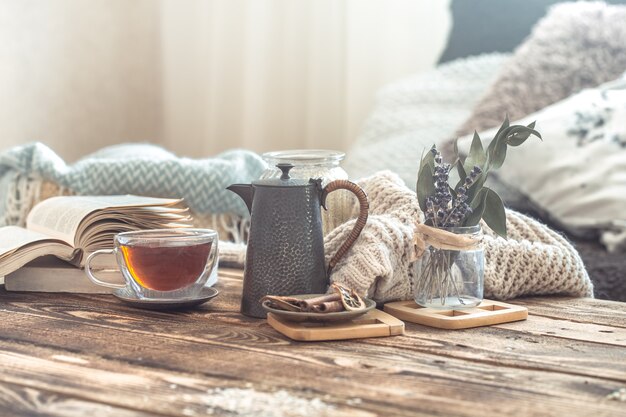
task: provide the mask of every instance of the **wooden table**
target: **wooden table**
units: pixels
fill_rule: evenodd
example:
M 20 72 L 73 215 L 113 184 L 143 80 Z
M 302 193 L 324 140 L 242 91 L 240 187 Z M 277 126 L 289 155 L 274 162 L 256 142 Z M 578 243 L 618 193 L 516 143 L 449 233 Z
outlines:
M 286 416 L 404 416 L 427 415 L 496 416 L 537 415 L 626 416 L 626 304 L 588 299 L 536 298 L 517 301 L 531 309 L 528 321 L 460 331 L 444 331 L 407 323 L 405 336 L 337 342 L 298 343 L 288 340 L 262 321 L 243 317 L 238 312 L 241 277 L 226 271 L 218 285 L 220 296 L 196 310 L 176 313 L 142 311 L 120 304 L 112 296 L 9 293 L 0 288 L 0 415 L 125 416 L 169 415 Z

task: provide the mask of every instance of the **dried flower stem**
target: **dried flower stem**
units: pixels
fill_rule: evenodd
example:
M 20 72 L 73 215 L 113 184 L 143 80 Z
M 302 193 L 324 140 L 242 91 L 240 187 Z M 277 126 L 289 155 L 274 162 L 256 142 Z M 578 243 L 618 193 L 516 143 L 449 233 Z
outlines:
M 427 304 L 432 304 L 433 300 L 438 294 L 442 306 L 446 305 L 446 302 L 451 293 L 456 297 L 461 305 L 466 305 L 465 301 L 462 299 L 460 291 L 452 274 L 452 268 L 455 259 L 458 255 L 458 251 L 452 251 L 433 248 L 430 253 L 425 265 L 421 270 L 421 274 L 418 278 L 416 292 L 427 295 L 425 297 Z

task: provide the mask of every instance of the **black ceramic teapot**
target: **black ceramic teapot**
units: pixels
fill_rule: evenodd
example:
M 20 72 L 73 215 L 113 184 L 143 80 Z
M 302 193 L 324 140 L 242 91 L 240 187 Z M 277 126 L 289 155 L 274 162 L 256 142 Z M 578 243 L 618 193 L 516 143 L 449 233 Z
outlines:
M 290 178 L 289 174 L 292 164 L 277 164 L 283 175 L 279 178 L 260 180 L 247 184 L 235 184 L 227 187 L 243 199 L 251 214 L 251 222 L 244 276 L 243 294 L 241 304 L 241 312 L 247 316 L 266 318 L 266 313 L 259 300 L 266 295 L 320 294 L 326 292 L 329 276 L 332 269 L 358 238 L 367 220 L 369 206 L 365 192 L 357 185 L 347 180 L 335 180 L 322 188 L 320 179 L 311 179 L 307 180 Z M 345 189 L 354 193 L 360 202 L 360 213 L 355 226 L 349 236 L 329 262 L 329 267 L 325 267 L 324 245 L 321 218 L 321 207 L 325 207 L 326 196 L 336 189 Z

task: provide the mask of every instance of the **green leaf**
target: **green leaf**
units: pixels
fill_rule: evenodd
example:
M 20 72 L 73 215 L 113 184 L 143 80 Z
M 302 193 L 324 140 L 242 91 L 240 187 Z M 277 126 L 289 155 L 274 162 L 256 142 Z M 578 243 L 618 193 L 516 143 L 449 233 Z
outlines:
M 426 164 L 420 170 L 418 177 L 417 186 L 416 188 L 419 206 L 424 213 L 426 210 L 426 202 L 428 197 L 434 195 L 435 191 L 434 178 L 433 180 L 434 171 L 430 165 Z
M 487 157 L 483 148 L 481 140 L 477 132 L 474 132 L 473 138 L 468 156 L 463 164 L 465 172 L 470 172 L 474 166 L 478 166 L 482 169 L 486 161 Z
M 498 138 L 495 145 L 492 150 L 489 157 L 489 168 L 497 169 L 502 166 L 506 157 L 507 149 L 507 145 L 506 141 Z
M 507 114 L 504 121 L 499 129 L 490 143 L 488 147 L 487 154 L 491 153 L 496 144 L 498 138 L 501 137 L 502 133 L 510 127 L 509 119 L 508 118 L 508 114 Z
M 458 169 L 455 169 L 460 161 L 458 160 L 453 164 L 452 163 L 451 168 L 449 172 L 448 184 L 457 184 L 460 182 L 460 178 L 459 174 Z M 450 188 L 452 188 L 451 185 Z
M 469 201 L 471 201 L 470 206 L 472 209 L 472 213 L 467 216 L 463 224 L 465 226 L 472 226 L 477 225 L 482 217 L 485 210 L 485 201 L 487 192 L 485 188 L 481 188 L 474 199 Z
M 540 133 L 534 130 L 535 122 L 533 122 L 526 127 L 522 126 L 515 126 L 517 129 L 510 133 L 507 139 L 507 144 L 510 146 L 519 146 L 525 142 L 531 134 L 536 136 L 540 139 L 542 139 Z
M 503 131 L 509 127 L 510 125 L 508 114 L 505 115 L 505 119 L 503 122 L 501 126 L 497 132 L 495 136 L 496 137 Z
M 463 166 L 462 160 L 458 159 L 455 165 L 458 175 L 459 179 L 457 183 L 454 188 L 456 190 L 463 184 L 467 175 Z
M 419 205 L 422 211 L 426 211 L 426 202 L 427 198 L 435 193 L 435 188 L 433 174 L 434 176 L 434 166 L 435 166 L 433 153 L 429 150 L 424 156 L 421 161 L 416 186 L 416 191 Z
M 472 202 L 477 196 L 487 179 L 488 175 L 486 171 L 482 171 L 476 178 L 474 183 L 470 187 L 467 192 L 468 201 Z
M 496 192 L 486 187 L 483 188 L 486 192 L 484 203 L 484 210 L 482 216 L 483 219 L 490 228 L 498 235 L 506 239 L 507 237 L 506 220 L 506 216 L 503 202 Z
M 451 194 L 452 195 L 454 200 L 455 200 L 457 195 L 454 189 L 449 185 L 448 186 L 449 190 Z
M 511 131 L 516 126 L 509 126 L 508 115 L 502 125 L 487 148 L 487 157 L 488 165 L 486 165 L 486 169 L 492 168 L 497 169 L 501 167 L 506 157 L 506 145 L 507 147 L 506 139 Z

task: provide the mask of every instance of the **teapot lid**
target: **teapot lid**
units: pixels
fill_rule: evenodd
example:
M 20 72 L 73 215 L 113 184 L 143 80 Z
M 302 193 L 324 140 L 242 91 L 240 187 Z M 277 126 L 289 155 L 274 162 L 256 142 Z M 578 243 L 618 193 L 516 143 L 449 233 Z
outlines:
M 275 166 L 283 172 L 280 178 L 275 178 L 253 181 L 252 184 L 256 186 L 284 187 L 299 187 L 308 186 L 311 184 L 311 180 L 299 179 L 289 177 L 289 171 L 295 166 L 290 163 L 279 163 Z

